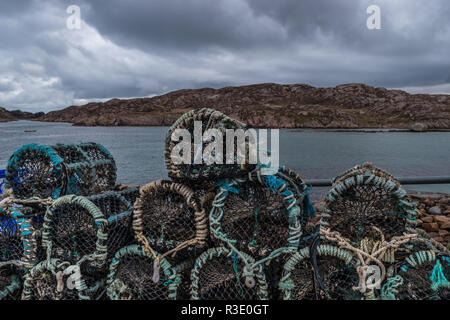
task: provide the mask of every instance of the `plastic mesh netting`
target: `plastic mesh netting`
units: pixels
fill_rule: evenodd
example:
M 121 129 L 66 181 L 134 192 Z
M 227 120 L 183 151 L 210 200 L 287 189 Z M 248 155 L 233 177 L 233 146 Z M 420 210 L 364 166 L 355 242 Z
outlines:
M 359 300 L 364 296 L 352 288 L 358 287 L 359 279 L 356 269 L 356 261 L 351 252 L 329 245 L 319 245 L 312 255 L 310 248 L 304 248 L 295 253 L 285 264 L 282 277 L 279 286 L 284 299 L 291 300 L 317 300 L 321 299 L 338 300 Z
M 180 262 L 191 255 L 204 247 L 207 234 L 207 219 L 204 211 L 201 206 L 200 201 L 195 197 L 194 192 L 187 187 L 181 184 L 163 180 L 157 180 L 141 188 L 140 193 L 140 198 L 136 201 L 134 215 L 133 226 L 137 239 L 150 248 L 167 255 L 168 252 L 176 253 L 176 261 Z
M 259 300 L 268 299 L 267 285 L 262 265 L 257 266 L 252 272 L 248 272 L 247 268 L 240 255 L 224 247 L 219 247 L 210 249 L 202 254 L 197 260 L 191 273 L 191 298 L 194 300 Z M 244 254 L 245 260 L 251 263 L 255 261 L 249 256 Z
M 387 240 L 396 236 L 400 236 L 406 232 L 414 232 L 416 215 L 415 204 L 407 201 L 405 197 L 406 193 L 399 183 L 390 175 L 368 163 L 355 167 L 344 174 L 336 178 L 323 204 L 321 224 L 321 228 L 330 229 L 343 235 L 354 243 L 365 237 L 377 237 L 376 233 L 373 228 L 374 225 L 382 232 Z
M 134 240 L 134 234 L 132 228 L 133 208 L 129 201 L 126 200 L 124 196 L 111 192 L 87 197 L 87 199 L 96 205 L 100 210 L 107 221 L 106 226 L 106 232 L 108 236 L 107 241 L 108 258 L 110 258 L 121 248 L 132 243 Z
M 119 250 L 116 254 L 110 266 L 107 282 L 107 298 L 113 300 L 172 300 L 177 298 L 177 291 L 180 280 L 178 273 L 174 270 L 166 259 L 161 259 L 157 265 L 152 254 L 147 254 L 142 246 L 134 245 L 130 245 Z
M 203 159 L 204 152 L 210 146 L 217 141 L 215 136 L 207 137 L 203 137 L 203 142 L 194 140 L 194 137 L 197 133 L 203 135 L 209 129 L 218 129 L 222 134 L 222 146 L 226 146 L 226 129 L 245 130 L 246 125 L 225 115 L 222 113 L 213 109 L 200 109 L 190 111 L 181 116 L 170 128 L 166 136 L 165 163 L 170 178 L 177 179 L 186 179 L 193 180 L 212 179 L 241 176 L 254 169 L 256 165 L 250 163 L 250 153 L 255 151 L 248 148 L 249 143 L 253 142 L 252 137 L 247 136 L 243 143 L 234 143 L 234 157 L 230 156 L 230 160 L 226 160 L 225 151 L 222 155 L 222 164 L 217 163 L 209 165 L 207 163 L 208 159 Z M 178 138 L 173 140 L 178 131 L 177 129 L 187 130 L 190 134 L 191 141 L 186 141 L 190 146 L 190 155 L 188 163 L 182 163 L 176 164 L 173 159 L 185 156 L 182 150 L 178 150 L 178 146 L 181 145 Z M 242 156 L 245 161 L 238 161 L 238 155 Z M 195 123 L 199 123 L 198 132 L 195 129 Z M 215 157 L 215 153 L 210 155 Z M 232 160 L 232 164 L 228 164 Z
M 115 162 L 108 150 L 99 144 L 93 143 L 82 143 L 80 144 L 59 144 L 51 146 L 31 144 L 22 147 L 13 153 L 8 163 L 6 178 L 6 185 L 13 190 L 15 197 L 20 198 L 27 198 L 34 197 L 45 198 L 49 197 L 56 198 L 67 194 L 86 195 L 99 193 L 111 189 L 115 186 L 116 174 Z
M 88 257 L 99 266 L 104 264 L 107 254 L 107 221 L 99 208 L 90 201 L 85 198 L 78 196 L 65 196 L 58 199 L 49 207 L 45 216 L 43 230 L 43 244 L 47 251 L 48 257 L 56 258 L 73 264 L 78 262 L 82 259 Z
M 34 267 L 26 274 L 23 286 L 22 299 L 25 300 L 87 300 L 91 299 L 88 293 L 87 287 L 81 271 L 75 266 L 71 266 L 69 262 L 63 262 L 57 259 L 50 259 L 42 262 Z

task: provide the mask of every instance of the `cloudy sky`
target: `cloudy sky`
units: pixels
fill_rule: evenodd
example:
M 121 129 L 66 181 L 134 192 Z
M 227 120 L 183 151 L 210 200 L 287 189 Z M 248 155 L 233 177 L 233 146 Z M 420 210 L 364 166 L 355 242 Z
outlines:
M 410 92 L 437 93 L 450 93 L 450 5 L 448 0 L 194 0 L 64 0 L 58 1 L 16 0 L 0 2 L 0 105 L 9 109 L 18 108 L 29 111 L 47 111 L 115 97 L 123 98 L 152 96 L 183 88 L 219 87 L 267 82 L 288 83 L 304 83 L 324 87 L 347 83 L 362 82 L 370 85 L 404 89 Z M 378 5 L 381 11 L 381 29 L 369 30 L 366 21 L 370 15 L 366 11 L 369 5 Z M 75 17 L 66 11 L 70 5 L 79 6 L 81 15 L 81 29 L 68 28 L 67 20 Z

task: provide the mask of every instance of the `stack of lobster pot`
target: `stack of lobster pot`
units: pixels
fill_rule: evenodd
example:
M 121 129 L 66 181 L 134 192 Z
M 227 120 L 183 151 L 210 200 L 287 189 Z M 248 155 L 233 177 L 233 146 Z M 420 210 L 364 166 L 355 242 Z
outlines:
M 271 262 L 298 249 L 302 234 L 302 224 L 307 224 L 302 209 L 306 186 L 302 179 L 290 169 L 282 168 L 275 174 L 265 175 L 264 168 L 251 160 L 257 150 L 248 146 L 252 143 L 251 132 L 244 140 L 232 145 L 233 155 L 222 162 L 217 160 L 221 151 L 217 146 L 225 146 L 227 131 L 244 130 L 249 128 L 244 124 L 212 109 L 198 109 L 186 113 L 173 124 L 166 136 L 165 162 L 170 180 L 156 180 L 140 188 L 140 195 L 134 206 L 133 228 L 139 245 L 123 248 L 115 257 L 108 280 L 108 295 L 112 299 L 273 299 L 272 288 L 278 288 L 265 276 Z M 238 161 L 240 155 L 245 161 Z M 137 286 L 137 279 L 142 279 Z
M 131 230 L 132 206 L 125 198 L 108 191 L 115 187 L 116 175 L 115 161 L 107 149 L 96 143 L 75 144 L 40 145 L 32 144 L 26 145 L 15 151 L 9 160 L 6 172 L 6 192 L 2 197 L 0 207 L 0 218 L 2 222 L 0 246 L 3 253 L 0 266 L 1 270 L 0 298 L 11 299 L 87 299 L 92 297 L 105 281 L 97 276 L 102 269 L 106 276 L 108 252 L 114 252 L 134 239 Z M 63 285 L 68 278 L 78 274 L 83 275 L 73 289 Z M 97 196 L 91 195 L 103 193 Z

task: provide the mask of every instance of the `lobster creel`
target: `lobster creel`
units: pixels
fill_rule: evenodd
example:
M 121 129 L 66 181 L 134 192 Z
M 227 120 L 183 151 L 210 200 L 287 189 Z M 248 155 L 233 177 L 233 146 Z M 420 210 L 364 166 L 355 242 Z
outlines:
M 262 264 L 253 266 L 254 259 L 244 253 L 238 253 L 224 247 L 216 247 L 204 252 L 196 261 L 191 273 L 191 300 L 268 300 L 268 289 Z M 246 263 L 252 264 L 247 266 Z
M 392 239 L 393 237 L 415 232 L 416 218 L 417 213 L 415 204 L 408 201 L 406 197 L 406 192 L 399 183 L 389 174 L 369 163 L 366 163 L 347 171 L 336 179 L 322 205 L 321 212 L 321 230 L 330 229 L 339 233 L 349 239 L 353 244 L 366 237 L 373 238 L 377 237 L 374 227 L 378 228 L 383 234 L 386 240 Z
M 317 246 L 315 251 L 308 247 L 302 249 L 297 252 L 286 262 L 279 285 L 282 295 L 285 300 L 317 300 L 321 299 L 340 300 L 359 300 L 363 297 L 361 293 L 352 288 L 358 286 L 359 279 L 356 267 L 356 261 L 352 253 L 346 250 L 341 249 L 331 245 L 324 244 Z
M 164 258 L 155 260 L 154 256 L 146 252 L 142 246 L 136 245 L 131 245 L 121 249 L 116 253 L 110 266 L 107 281 L 107 297 L 111 300 L 173 300 L 177 298 L 177 290 L 180 282 L 180 278 L 177 272 L 173 269 L 168 261 Z
M 84 277 L 77 266 L 72 266 L 69 262 L 65 262 L 57 259 L 49 259 L 39 263 L 26 274 L 23 286 L 22 300 L 91 300 Z
M 204 249 L 208 232 L 206 215 L 200 203 L 192 190 L 182 184 L 164 180 L 158 180 L 141 187 L 140 196 L 135 204 L 133 224 L 133 228 L 135 232 L 135 238 L 151 252 L 153 249 L 168 257 L 169 261 L 174 265 L 194 255 L 197 255 Z M 175 259 L 172 254 L 176 254 Z
M 258 171 L 251 174 L 246 179 L 228 179 L 221 181 L 219 190 L 213 202 L 213 207 L 210 213 L 210 230 L 212 238 L 216 244 L 223 244 L 229 246 L 233 249 L 245 252 L 255 258 L 280 253 L 282 248 L 297 248 L 301 237 L 302 227 L 306 222 L 302 213 L 301 207 L 289 183 L 277 175 L 262 176 Z
M 116 167 L 114 159 L 107 149 L 100 144 L 92 143 L 81 143 L 79 144 L 68 144 L 44 145 L 28 144 L 15 151 L 9 160 L 6 175 L 6 186 L 12 189 L 15 197 L 21 199 L 34 197 L 45 198 L 51 197 L 56 198 L 69 194 L 83 195 L 96 194 L 114 188 L 116 179 Z
M 92 266 L 100 267 L 105 266 L 105 262 L 107 257 L 107 245 L 108 241 L 107 226 L 108 222 L 101 211 L 95 204 L 83 197 L 70 195 L 59 198 L 48 208 L 44 218 L 43 233 L 42 237 L 43 241 L 43 245 L 47 253 L 47 258 L 55 258 L 75 264 L 83 262 L 87 259 Z
M 245 124 L 233 119 L 218 111 L 204 108 L 190 111 L 182 115 L 170 128 L 166 136 L 165 162 L 169 177 L 176 180 L 180 179 L 185 180 L 212 180 L 220 178 L 242 176 L 256 167 L 256 164 L 251 164 L 250 159 L 255 159 L 255 148 L 249 148 L 249 143 L 255 143 L 254 131 L 248 131 L 246 136 L 234 143 L 234 138 L 229 140 L 233 143 L 233 153 L 229 158 L 225 159 L 225 153 L 221 148 L 227 145 L 227 129 L 241 130 L 240 133 L 244 133 L 247 128 Z M 218 145 L 220 154 L 213 151 Z M 198 142 L 195 137 L 202 135 Z M 219 131 L 209 131 L 209 129 L 216 129 Z M 216 161 L 219 156 L 222 161 Z M 184 138 L 180 143 L 180 137 Z M 186 142 L 184 139 L 190 139 Z

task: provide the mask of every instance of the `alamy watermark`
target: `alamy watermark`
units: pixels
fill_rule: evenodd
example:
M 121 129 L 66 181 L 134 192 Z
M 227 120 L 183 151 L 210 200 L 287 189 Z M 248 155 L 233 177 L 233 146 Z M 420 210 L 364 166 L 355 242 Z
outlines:
M 66 21 L 66 27 L 70 30 L 80 30 L 81 28 L 81 21 L 82 23 L 81 16 L 81 9 L 79 6 L 75 5 L 71 5 L 67 7 L 66 11 L 69 16 Z
M 369 16 L 366 21 L 366 25 L 369 30 L 377 30 L 381 29 L 381 10 L 379 6 L 377 5 L 371 5 L 367 8 L 366 12 Z
M 270 150 L 268 144 L 268 129 L 225 129 L 225 147 L 223 133 L 221 130 L 213 128 L 202 131 L 202 121 L 194 121 L 193 137 L 187 129 L 176 129 L 172 134 L 171 141 L 177 143 L 171 152 L 171 160 L 175 165 L 186 164 L 202 164 L 211 165 L 216 164 L 221 165 L 225 164 L 227 165 L 258 164 L 262 166 L 261 174 L 266 175 L 274 174 L 278 171 L 279 165 L 279 129 L 271 129 Z

